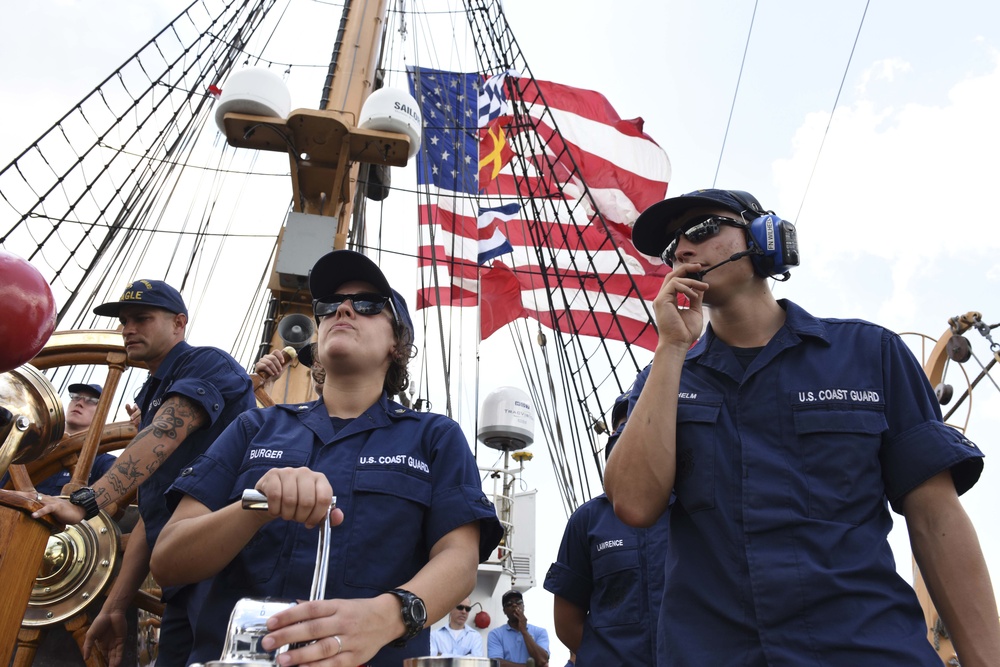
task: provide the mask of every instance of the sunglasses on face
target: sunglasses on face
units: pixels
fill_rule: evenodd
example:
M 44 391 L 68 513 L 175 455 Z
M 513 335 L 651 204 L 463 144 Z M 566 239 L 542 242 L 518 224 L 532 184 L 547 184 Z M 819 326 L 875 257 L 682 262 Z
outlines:
M 459 605 L 457 605 L 455 609 L 460 611 L 467 612 L 471 612 L 472 608 L 471 606 Z
M 373 293 L 359 293 L 355 294 L 336 294 L 313 301 L 314 316 L 318 320 L 334 314 L 345 301 L 350 301 L 353 309 L 358 315 L 373 316 L 382 312 L 384 308 L 388 304 L 395 320 L 395 312 L 389 297 Z
M 661 254 L 662 261 L 672 267 L 675 260 L 676 249 L 682 236 L 693 244 L 698 244 L 718 234 L 723 225 L 727 225 L 746 229 L 747 225 L 742 221 L 723 216 L 709 216 L 676 232 L 674 237 Z
M 69 394 L 70 402 L 81 402 L 90 405 L 97 405 L 100 399 L 96 397 L 89 396 L 73 393 Z

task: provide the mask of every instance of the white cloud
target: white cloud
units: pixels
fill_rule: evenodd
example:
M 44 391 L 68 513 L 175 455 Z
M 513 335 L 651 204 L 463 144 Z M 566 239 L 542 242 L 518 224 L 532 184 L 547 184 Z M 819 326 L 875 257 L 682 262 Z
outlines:
M 861 74 L 861 79 L 856 88 L 856 92 L 859 96 L 865 94 L 869 83 L 876 81 L 893 81 L 897 74 L 910 72 L 912 68 L 909 63 L 900 58 L 889 58 L 876 62 Z

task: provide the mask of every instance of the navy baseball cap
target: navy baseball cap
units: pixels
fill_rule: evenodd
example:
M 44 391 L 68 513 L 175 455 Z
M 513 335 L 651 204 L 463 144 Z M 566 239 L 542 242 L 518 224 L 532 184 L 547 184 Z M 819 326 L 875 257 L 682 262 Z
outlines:
M 91 383 L 93 384 L 72 384 L 68 386 L 68 392 L 71 393 L 92 392 L 99 398 L 101 397 L 103 389 L 101 384 Z
M 129 305 L 140 305 L 161 308 L 176 314 L 188 314 L 183 298 L 177 290 L 163 281 L 155 280 L 137 279 L 128 285 L 119 300 L 103 304 L 95 308 L 93 312 L 98 315 L 113 317 L 118 317 L 122 307 Z
M 741 215 L 748 211 L 747 222 L 766 213 L 756 198 L 744 191 L 715 189 L 704 189 L 691 192 L 655 203 L 640 214 L 632 227 L 632 241 L 637 250 L 647 255 L 659 257 L 679 229 L 678 218 L 691 209 L 703 207 L 723 208 Z
M 321 257 L 315 264 L 309 274 L 309 285 L 311 294 L 314 300 L 330 296 L 337 293 L 340 286 L 349 281 L 363 281 L 372 284 L 380 295 L 390 297 L 400 323 L 409 333 L 411 343 L 414 339 L 414 329 L 405 300 L 396 290 L 392 289 L 378 265 L 364 254 L 350 250 L 335 250 Z

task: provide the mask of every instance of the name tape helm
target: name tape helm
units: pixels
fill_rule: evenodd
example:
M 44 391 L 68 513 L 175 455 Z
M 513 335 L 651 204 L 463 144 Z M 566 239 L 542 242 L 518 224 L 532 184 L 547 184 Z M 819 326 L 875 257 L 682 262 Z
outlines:
M 703 189 L 658 202 L 645 210 L 634 223 L 632 234 L 633 245 L 642 253 L 653 256 L 662 256 L 677 236 L 682 231 L 680 217 L 689 210 L 702 207 L 723 208 L 739 215 L 744 222 L 750 259 L 756 273 L 763 277 L 787 276 L 789 270 L 799 264 L 796 230 L 794 224 L 780 218 L 772 211 L 765 210 L 756 198 L 748 192 L 737 190 Z M 664 262 L 671 263 L 666 257 Z

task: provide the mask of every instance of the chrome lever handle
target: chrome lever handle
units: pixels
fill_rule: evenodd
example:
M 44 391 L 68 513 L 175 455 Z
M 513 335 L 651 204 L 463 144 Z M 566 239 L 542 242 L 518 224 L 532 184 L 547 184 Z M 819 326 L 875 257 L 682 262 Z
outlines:
M 328 571 L 330 548 L 330 512 L 336 508 L 336 496 L 334 496 L 330 505 L 325 514 L 325 519 L 320 526 L 320 534 L 317 547 L 316 561 L 309 600 L 317 600 L 322 599 L 326 586 Z M 245 489 L 242 494 L 241 503 L 243 509 L 248 510 L 265 511 L 269 508 L 266 496 L 256 489 Z

